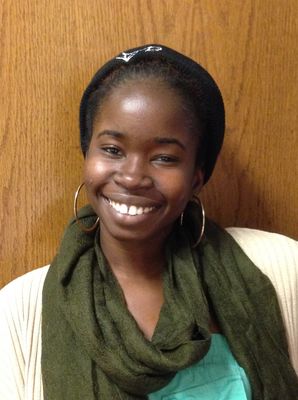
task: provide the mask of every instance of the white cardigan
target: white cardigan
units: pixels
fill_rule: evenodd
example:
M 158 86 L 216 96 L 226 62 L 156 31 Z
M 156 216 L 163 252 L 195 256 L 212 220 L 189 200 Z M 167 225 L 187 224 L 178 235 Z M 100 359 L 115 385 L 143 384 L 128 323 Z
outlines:
M 0 400 L 43 400 L 43 394 L 41 372 L 41 324 L 42 294 L 43 284 L 49 265 L 30 272 L 8 284 L 0 292 Z M 253 262 L 270 278 L 277 292 L 288 337 L 289 346 L 292 362 L 298 374 L 298 242 L 281 235 L 243 228 L 229 228 L 228 230 Z

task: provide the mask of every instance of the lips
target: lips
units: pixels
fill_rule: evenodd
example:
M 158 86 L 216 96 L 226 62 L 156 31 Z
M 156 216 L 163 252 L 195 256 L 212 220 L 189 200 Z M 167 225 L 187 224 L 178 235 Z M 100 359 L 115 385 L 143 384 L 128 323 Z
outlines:
M 115 210 L 121 214 L 134 216 L 139 215 L 146 214 L 154 210 L 156 208 L 154 207 L 140 207 L 133 205 L 129 205 L 131 206 L 121 203 L 121 204 L 108 199 L 110 206 L 115 209 Z
M 140 198 L 136 196 L 124 196 L 118 195 L 116 200 L 114 196 L 112 198 L 104 196 L 105 199 L 112 208 L 122 215 L 137 216 L 150 213 L 160 207 L 160 205 L 156 203 L 144 198 Z

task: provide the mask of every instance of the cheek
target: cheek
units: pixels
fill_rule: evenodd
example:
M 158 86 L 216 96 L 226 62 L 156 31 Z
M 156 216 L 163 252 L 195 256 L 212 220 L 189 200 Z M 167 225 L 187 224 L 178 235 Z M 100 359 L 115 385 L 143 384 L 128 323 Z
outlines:
M 168 201 L 176 203 L 177 208 L 184 208 L 186 204 L 192 196 L 193 192 L 193 178 L 192 174 L 186 174 L 182 172 L 180 173 L 174 173 L 170 175 L 165 176 L 161 179 L 159 181 L 160 186 L 160 190 L 164 193 L 165 197 L 167 197 Z
M 85 160 L 83 172 L 83 177 L 85 184 L 86 188 L 88 188 L 93 183 L 94 179 L 94 168 L 92 168 L 92 164 L 89 160 Z
M 87 159 L 85 160 L 84 169 L 84 180 L 86 185 L 92 184 L 96 181 L 101 181 L 101 180 L 107 173 L 107 168 L 105 164 L 96 159 L 92 158 L 93 159 Z
M 93 159 L 86 159 L 85 162 L 83 172 L 83 178 L 85 183 L 85 187 L 88 199 L 92 201 L 92 197 L 95 197 L 98 189 L 101 185 L 104 180 L 104 178 L 106 175 L 106 169 L 105 169 L 103 164 Z

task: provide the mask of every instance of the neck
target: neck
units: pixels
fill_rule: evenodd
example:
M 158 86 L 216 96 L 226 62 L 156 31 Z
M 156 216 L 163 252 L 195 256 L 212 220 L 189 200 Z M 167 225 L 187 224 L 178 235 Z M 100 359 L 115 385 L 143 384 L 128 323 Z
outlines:
M 120 241 L 108 236 L 108 237 L 101 231 L 100 240 L 100 244 L 103 252 L 112 270 L 117 277 L 127 278 L 136 280 L 141 279 L 152 279 L 160 276 L 165 266 L 166 260 L 164 248 L 165 244 L 165 239 L 161 240 L 151 239 L 153 240 L 139 241 Z

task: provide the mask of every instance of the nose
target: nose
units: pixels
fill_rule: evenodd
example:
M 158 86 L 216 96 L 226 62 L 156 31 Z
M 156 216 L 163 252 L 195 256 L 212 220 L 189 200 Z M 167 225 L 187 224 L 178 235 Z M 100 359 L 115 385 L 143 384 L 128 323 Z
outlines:
M 130 157 L 125 159 L 114 176 L 114 180 L 116 184 L 121 186 L 129 190 L 136 190 L 142 188 L 149 188 L 152 186 L 153 182 L 152 178 L 149 173 L 148 168 L 146 168 L 146 164 L 144 160 L 143 160 L 138 157 Z

